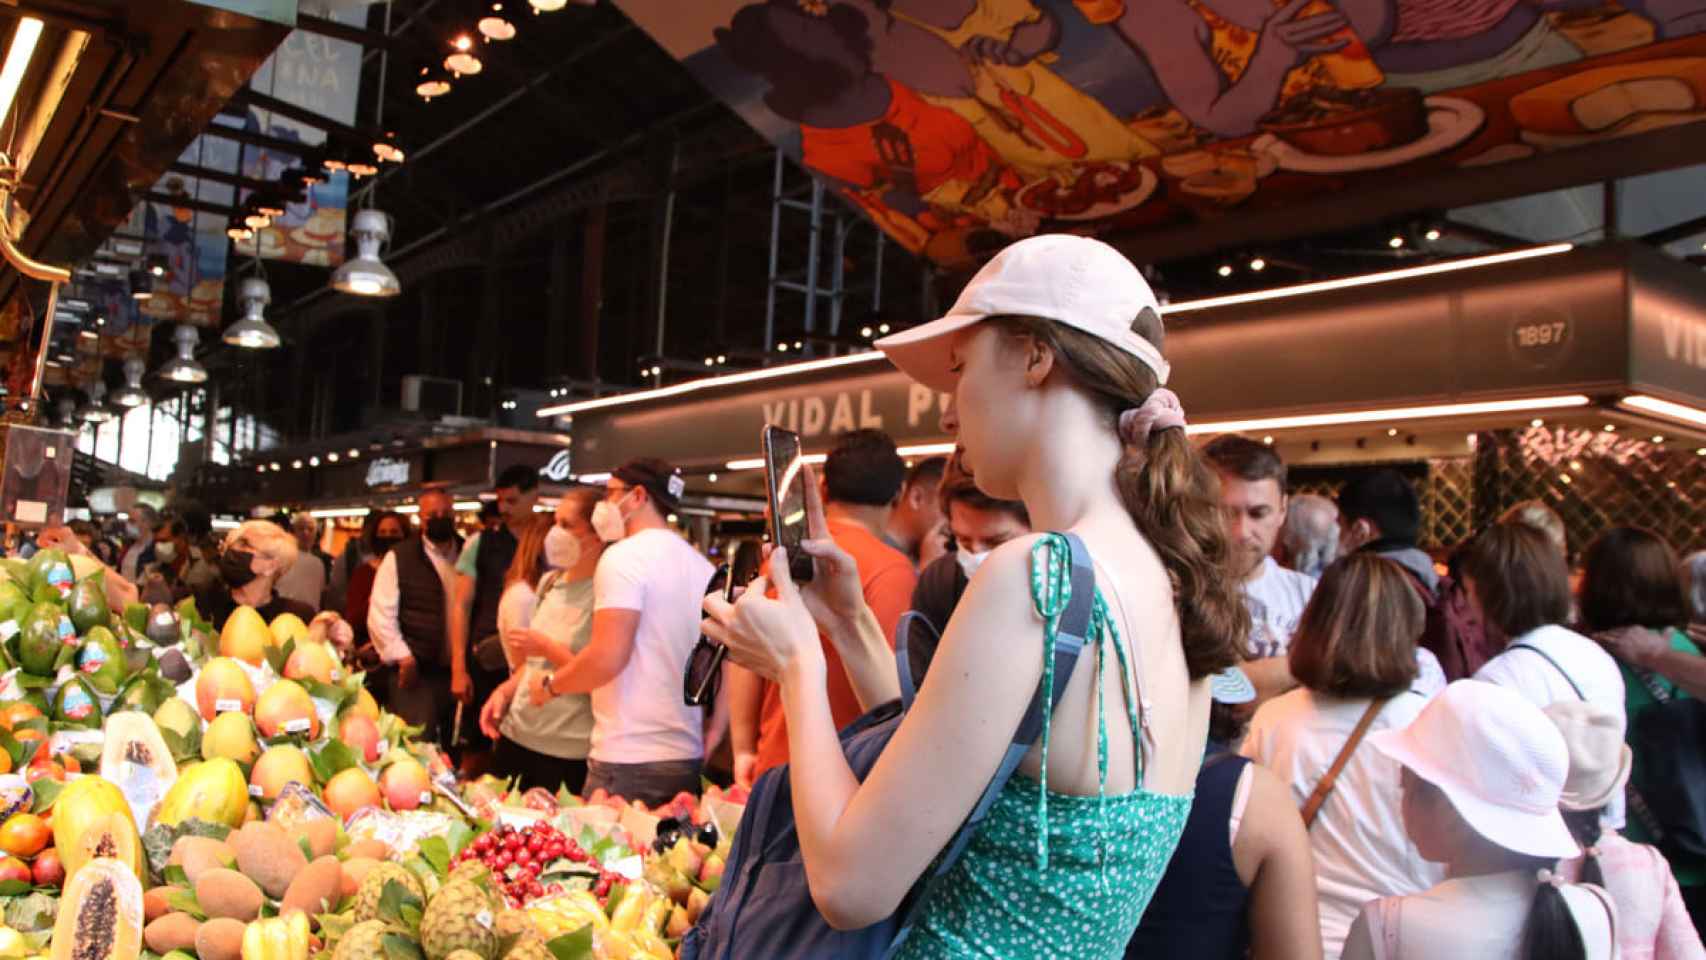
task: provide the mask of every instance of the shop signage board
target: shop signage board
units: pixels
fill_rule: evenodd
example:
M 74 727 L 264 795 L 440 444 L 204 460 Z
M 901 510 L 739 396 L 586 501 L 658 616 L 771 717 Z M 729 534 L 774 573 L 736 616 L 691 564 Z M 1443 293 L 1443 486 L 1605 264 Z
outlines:
M 366 485 L 371 488 L 382 487 L 400 487 L 410 484 L 412 473 L 412 464 L 408 459 L 381 457 L 368 461 L 365 475 Z
M 1401 210 L 1358 210 L 1350 198 L 1359 191 L 1408 189 L 1424 179 L 1447 190 L 1492 166 L 1509 172 L 1476 180 L 1479 199 L 1455 203 L 1430 190 L 1412 190 L 1403 209 L 1439 209 L 1532 192 L 1532 172 L 1545 169 L 1553 187 L 1604 179 L 1571 155 L 1614 151 L 1634 138 L 1706 119 L 1706 0 L 1589 5 L 1437 0 L 1310 0 L 1301 4 L 1214 0 L 1030 0 L 935 3 L 924 0 L 617 0 L 617 5 L 736 112 L 907 249 L 948 267 L 974 262 L 1013 238 L 1062 228 L 1129 237 L 1189 232 L 1250 240 L 1244 225 L 1303 204 L 1367 222 Z M 1287 34 L 1313 28 L 1319 49 L 1268 56 Z M 1629 148 L 1623 164 L 1692 163 L 1685 150 L 1666 161 Z
M 1166 347 L 1174 369 L 1173 387 L 1196 422 L 1568 393 L 1607 394 L 1647 379 L 1663 379 L 1680 398 L 1706 407 L 1706 287 L 1697 274 L 1641 247 L 1619 245 L 1481 268 L 1265 301 L 1168 314 Z M 878 356 L 867 362 L 584 411 L 573 416 L 577 472 L 607 471 L 632 456 L 666 455 L 679 464 L 715 468 L 726 461 L 756 457 L 761 427 L 770 422 L 802 433 L 808 451 L 826 451 L 838 433 L 866 427 L 885 430 L 901 445 L 941 441 L 940 417 L 951 399 L 913 383 Z

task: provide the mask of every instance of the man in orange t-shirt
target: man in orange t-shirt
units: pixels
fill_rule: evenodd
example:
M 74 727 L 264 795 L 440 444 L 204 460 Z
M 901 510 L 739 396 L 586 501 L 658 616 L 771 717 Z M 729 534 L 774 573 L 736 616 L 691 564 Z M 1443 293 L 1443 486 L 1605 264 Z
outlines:
M 892 647 L 895 628 L 909 606 L 916 583 L 916 572 L 907 556 L 886 543 L 881 536 L 907 472 L 891 438 L 879 431 L 861 430 L 843 436 L 823 466 L 825 511 L 832 540 L 853 557 L 858 566 L 864 597 Z M 788 735 L 778 687 L 732 665 L 729 692 L 736 781 L 748 784 L 765 771 L 788 761 Z M 820 635 L 827 660 L 826 692 L 836 726 L 845 726 L 863 713 L 834 646 Z

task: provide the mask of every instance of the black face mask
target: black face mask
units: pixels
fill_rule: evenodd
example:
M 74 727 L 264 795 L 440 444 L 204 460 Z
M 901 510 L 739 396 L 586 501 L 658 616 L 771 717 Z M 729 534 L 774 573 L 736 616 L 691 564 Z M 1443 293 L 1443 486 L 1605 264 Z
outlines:
M 382 557 L 403 542 L 404 538 L 400 537 L 379 537 L 375 539 L 375 547 L 378 555 Z
M 455 522 L 453 517 L 441 517 L 430 517 L 425 523 L 425 534 L 428 539 L 439 544 L 449 543 L 455 536 Z
M 233 548 L 225 550 L 221 555 L 219 565 L 221 576 L 229 587 L 240 588 L 255 580 L 257 575 L 251 567 L 256 556 L 252 552 Z

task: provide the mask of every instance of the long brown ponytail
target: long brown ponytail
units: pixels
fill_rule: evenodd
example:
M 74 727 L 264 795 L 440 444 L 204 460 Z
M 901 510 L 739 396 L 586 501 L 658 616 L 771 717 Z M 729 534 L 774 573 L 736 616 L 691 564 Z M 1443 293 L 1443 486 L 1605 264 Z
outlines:
M 1114 475 L 1118 490 L 1139 531 L 1157 550 L 1173 584 L 1181 625 L 1182 643 L 1190 676 L 1196 680 L 1235 664 L 1246 644 L 1250 621 L 1230 565 L 1230 551 L 1220 504 L 1219 480 L 1179 428 L 1151 432 L 1144 449 L 1128 448 Z M 1109 430 L 1116 430 L 1120 413 L 1139 406 L 1159 386 L 1155 374 L 1134 356 L 1095 337 L 1056 322 L 1026 317 L 995 317 L 987 320 L 1009 336 L 1028 337 L 1051 348 L 1057 361 L 1076 384 L 1103 403 Z M 1133 331 L 1161 349 L 1163 338 L 1160 317 L 1146 309 L 1133 324 Z

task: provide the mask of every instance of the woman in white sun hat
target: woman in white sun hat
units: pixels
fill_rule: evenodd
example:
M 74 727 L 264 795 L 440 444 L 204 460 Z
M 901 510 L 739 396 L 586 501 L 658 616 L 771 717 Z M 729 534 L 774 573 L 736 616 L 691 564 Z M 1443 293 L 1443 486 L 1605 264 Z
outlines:
M 1571 767 L 1559 802 L 1564 819 L 1582 848 L 1582 856 L 1562 862 L 1558 871 L 1567 881 L 1589 883 L 1606 889 L 1618 911 L 1617 937 L 1621 960 L 1704 960 L 1706 951 L 1691 919 L 1669 864 L 1659 849 L 1630 841 L 1615 830 L 1603 828 L 1603 813 L 1610 799 L 1623 791 L 1632 770 L 1632 754 L 1625 742 L 1621 715 L 1584 701 L 1560 701 L 1545 708 L 1567 743 Z
M 1424 893 L 1377 899 L 1366 904 L 1350 930 L 1343 955 L 1346 960 L 1617 960 L 1617 913 L 1609 896 L 1597 886 L 1565 883 L 1557 862 L 1581 853 L 1559 811 L 1571 759 L 1563 735 L 1542 710 L 1508 689 L 1479 681 L 1463 680 L 1448 685 L 1407 728 L 1371 734 L 1368 742 L 1403 766 L 1403 819 L 1408 833 L 1425 859 L 1447 865 L 1447 879 Z
M 1022 761 L 972 835 L 963 857 L 933 886 L 898 957 L 1120 957 L 1179 840 L 1203 753 L 1210 705 L 1210 676 L 1234 663 L 1249 621 L 1227 569 L 1228 550 L 1214 477 L 1185 438 L 1183 410 L 1168 389 L 1158 303 L 1136 268 L 1116 250 L 1088 238 L 1050 234 L 1008 246 L 974 277 L 946 317 L 877 342 L 897 367 L 924 386 L 955 395 L 944 427 L 957 435 L 967 472 L 990 497 L 1023 500 L 1038 532 L 997 547 L 979 568 L 945 630 L 926 683 L 868 776 L 857 780 L 843 757 L 827 704 L 819 629 L 836 644 L 862 703 L 872 706 L 898 695 L 892 653 L 862 601 L 852 563 L 827 541 L 805 545 L 818 563 L 812 583 L 796 588 L 781 561 L 734 605 L 707 597 L 706 633 L 727 642 L 735 661 L 780 684 L 791 743 L 791 797 L 810 897 L 835 928 L 860 928 L 892 915 L 971 812 L 1017 738 Z M 1083 544 L 1097 614 L 1073 670 L 1058 677 L 1062 699 L 1034 745 L 1014 733 L 1053 671 L 1053 643 L 1075 552 L 1069 536 Z

